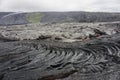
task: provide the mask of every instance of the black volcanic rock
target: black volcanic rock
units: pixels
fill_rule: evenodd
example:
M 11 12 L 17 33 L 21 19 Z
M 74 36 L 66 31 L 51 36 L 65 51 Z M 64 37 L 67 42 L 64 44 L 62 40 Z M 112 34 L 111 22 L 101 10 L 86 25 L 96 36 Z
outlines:
M 10 42 L 9 41 L 4 43 L 0 42 L 0 80 L 58 80 L 107 80 L 120 80 L 120 52 L 120 33 L 112 35 L 111 36 L 107 35 L 99 39 L 92 40 L 82 44 L 80 42 L 70 43 L 66 43 L 51 41 L 46 41 L 28 40 Z

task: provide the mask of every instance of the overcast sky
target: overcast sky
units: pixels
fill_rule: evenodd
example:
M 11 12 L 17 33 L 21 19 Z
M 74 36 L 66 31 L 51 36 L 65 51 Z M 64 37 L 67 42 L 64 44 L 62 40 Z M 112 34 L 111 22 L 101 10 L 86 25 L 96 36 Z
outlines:
M 6 11 L 5 12 L 11 11 L 13 12 L 22 11 L 26 12 L 27 11 L 87 11 L 102 12 L 100 11 L 105 12 L 120 12 L 120 0 L 0 0 L 0 12 Z

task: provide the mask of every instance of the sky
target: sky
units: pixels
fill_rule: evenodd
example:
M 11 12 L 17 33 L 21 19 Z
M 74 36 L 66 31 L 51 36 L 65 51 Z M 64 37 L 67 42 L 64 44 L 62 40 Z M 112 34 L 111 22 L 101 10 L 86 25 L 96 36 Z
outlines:
M 0 0 L 0 12 L 19 12 L 17 11 L 23 12 L 27 12 L 42 11 L 40 12 L 49 11 L 63 11 L 61 12 L 66 11 L 83 11 L 98 12 L 120 12 L 120 0 Z

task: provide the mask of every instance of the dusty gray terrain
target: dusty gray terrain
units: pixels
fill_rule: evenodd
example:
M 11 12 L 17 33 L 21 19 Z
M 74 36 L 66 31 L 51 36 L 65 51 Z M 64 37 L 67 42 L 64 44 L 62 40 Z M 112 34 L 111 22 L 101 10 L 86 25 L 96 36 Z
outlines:
M 29 24 L 27 25 L 1 26 L 0 29 L 0 80 L 120 80 L 120 33 L 119 31 L 120 27 L 120 23 L 118 22 L 109 22 L 105 23 L 66 23 L 58 24 L 60 23 L 54 24 Z M 103 33 L 96 33 L 100 36 L 96 36 L 95 28 L 96 29 Z M 89 36 L 92 35 L 92 38 Z
M 101 22 L 95 23 L 58 23 L 54 24 L 48 23 L 42 23 L 30 24 L 22 25 L 6 26 L 1 26 L 0 29 L 0 34 L 1 38 L 4 38 L 12 40 L 24 40 L 35 39 L 44 37 L 46 39 L 50 39 L 55 40 L 55 39 L 67 42 L 72 41 L 82 41 L 82 39 L 83 39 L 91 34 L 92 35 L 96 34 L 95 33 L 94 30 L 97 29 L 103 32 L 104 32 L 109 35 L 116 33 L 116 30 L 120 31 L 119 30 L 120 24 L 119 20 L 118 22 L 103 22 L 99 23 Z

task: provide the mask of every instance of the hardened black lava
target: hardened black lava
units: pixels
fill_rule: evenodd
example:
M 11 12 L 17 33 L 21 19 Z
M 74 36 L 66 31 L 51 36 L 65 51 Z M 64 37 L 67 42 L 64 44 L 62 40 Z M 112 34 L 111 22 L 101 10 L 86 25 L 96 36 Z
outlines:
M 80 42 L 68 43 L 53 41 L 44 41 L 32 40 L 28 40 L 8 42 L 0 42 L 0 80 L 120 80 L 120 35 L 118 32 L 117 34 L 111 35 L 112 36 L 107 35 L 101 37 L 101 38 L 88 41 L 89 42 L 82 43 Z

